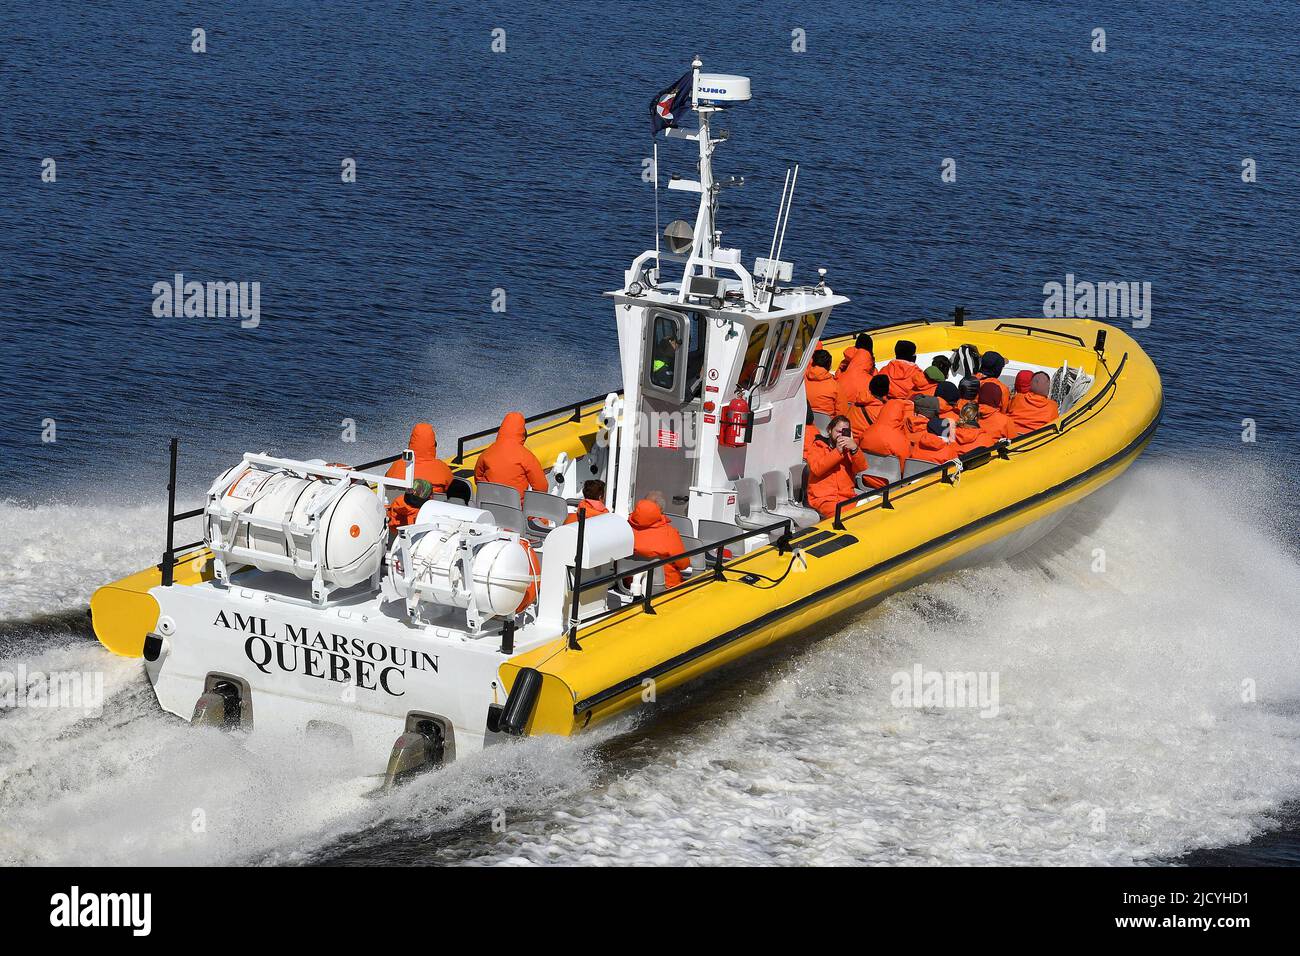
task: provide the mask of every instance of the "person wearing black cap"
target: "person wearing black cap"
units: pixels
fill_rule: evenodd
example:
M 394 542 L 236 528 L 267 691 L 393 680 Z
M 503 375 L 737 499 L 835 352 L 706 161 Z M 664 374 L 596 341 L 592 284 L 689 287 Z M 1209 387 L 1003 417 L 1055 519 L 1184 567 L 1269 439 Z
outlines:
M 917 354 L 915 343 L 904 339 L 896 342 L 894 347 L 895 357 L 883 367 L 891 382 L 890 395 L 895 398 L 909 399 L 919 392 L 925 393 L 932 383 L 915 363 Z
M 1011 398 L 1010 389 L 999 379 L 1005 366 L 1005 359 L 997 352 L 991 350 L 984 353 L 981 359 L 980 370 L 976 376 L 981 382 L 988 381 L 994 382 L 999 388 L 1000 396 L 999 410 L 1005 414 L 1008 410 Z
M 959 390 L 956 384 L 946 381 L 938 385 L 935 392 L 935 397 L 939 400 L 940 416 L 956 422 L 959 417 L 958 407 L 960 400 Z

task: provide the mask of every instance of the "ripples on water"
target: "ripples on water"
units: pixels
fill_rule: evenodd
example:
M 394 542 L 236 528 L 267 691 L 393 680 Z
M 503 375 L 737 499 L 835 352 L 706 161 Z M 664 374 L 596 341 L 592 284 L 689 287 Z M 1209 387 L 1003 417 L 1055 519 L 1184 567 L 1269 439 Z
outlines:
M 497 421 L 504 406 L 538 409 L 615 384 L 617 364 L 605 291 L 651 237 L 651 195 L 640 179 L 646 98 L 697 53 L 665 35 L 657 7 L 445 10 L 417 3 L 378 13 L 354 5 L 221 11 L 203 58 L 187 52 L 191 20 L 122 4 L 42 13 L 0 10 L 7 136 L 0 146 L 0 310 L 3 314 L 0 521 L 0 657 L 5 667 L 103 670 L 109 697 L 103 718 L 20 710 L 0 716 L 0 862 L 1084 862 L 1282 858 L 1288 837 L 1258 835 L 1287 822 L 1300 786 L 1296 612 L 1295 504 L 1276 484 L 1296 463 L 1290 406 L 1276 384 L 1290 379 L 1299 268 L 1293 258 L 1300 69 L 1286 4 L 1227 18 L 1206 2 L 1106 12 L 1110 53 L 1086 52 L 1095 17 L 1046 5 L 872 6 L 835 2 L 810 8 L 767 4 L 701 48 L 708 68 L 752 74 L 756 101 L 728 115 L 718 172 L 749 181 L 726 196 L 724 234 L 752 256 L 765 249 L 786 163 L 803 162 L 787 247 L 804 279 L 820 264 L 853 302 L 835 317 L 840 330 L 969 307 L 973 315 L 1040 313 L 1043 282 L 1077 277 L 1153 282 L 1154 322 L 1137 335 L 1162 368 L 1168 405 L 1152 456 L 1027 556 L 931 583 L 662 705 L 662 712 L 580 742 L 537 740 L 500 748 L 377 801 L 316 756 L 255 757 L 160 713 L 137 664 L 105 656 L 80 615 L 94 586 L 158 559 L 165 439 L 181 435 L 183 498 L 246 448 L 359 460 L 398 449 L 413 418 L 431 417 L 444 439 Z M 889 705 L 890 675 L 914 665 L 1000 671 L 1002 711 L 994 720 L 963 711 L 901 712 Z M 263 325 L 151 318 L 151 285 L 178 270 L 192 278 L 261 281 Z M 661 149 L 662 169 L 690 175 L 685 146 Z M 488 54 L 489 30 L 506 24 L 509 54 Z M 39 158 L 58 158 L 59 183 L 39 184 Z M 792 24 L 808 29 L 809 53 L 788 53 Z M 1242 417 L 1258 420 L 1259 443 L 1239 444 Z M 939 183 L 939 161 L 958 159 L 958 184 Z M 338 182 L 343 156 L 358 159 L 357 184 Z M 1258 160 L 1259 183 L 1240 182 L 1242 157 Z M 358 444 L 339 444 L 341 419 L 357 421 Z M 1095 546 L 1108 549 L 1108 573 L 1089 573 Z M 58 443 L 37 441 L 45 417 L 58 420 Z M 1240 703 L 1244 679 L 1258 680 L 1259 704 Z M 489 311 L 494 288 L 508 294 L 505 316 Z M 664 192 L 664 220 L 687 210 Z M 1196 853 L 1256 839 L 1253 849 Z

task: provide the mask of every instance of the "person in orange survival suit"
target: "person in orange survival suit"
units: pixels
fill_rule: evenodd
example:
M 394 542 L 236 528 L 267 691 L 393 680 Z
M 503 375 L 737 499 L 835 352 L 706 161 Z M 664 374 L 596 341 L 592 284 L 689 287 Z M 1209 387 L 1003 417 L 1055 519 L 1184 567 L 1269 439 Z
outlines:
M 1059 407 L 1057 402 L 1049 397 L 1051 379 L 1045 372 L 1032 373 L 1030 383 L 1024 392 L 1020 391 L 1020 376 L 1017 377 L 1017 393 L 1012 399 L 1009 414 L 1011 421 L 1025 433 L 1055 421 L 1059 416 Z
M 1000 381 L 1000 377 L 1005 366 L 1005 360 L 998 352 L 990 350 L 982 355 L 980 370 L 975 376 L 980 382 L 989 381 L 995 382 L 999 390 L 1000 402 L 997 408 L 1004 413 L 1008 411 L 1011 394 L 1005 383 Z
M 915 395 L 934 395 L 939 384 L 946 382 L 951 365 L 949 357 L 944 355 L 936 355 L 932 361 L 931 365 L 923 371 L 928 383 L 924 389 L 918 389 Z
M 915 363 L 917 353 L 915 344 L 908 340 L 899 340 L 895 345 L 895 358 L 883 367 L 884 374 L 888 375 L 891 383 L 890 393 L 894 398 L 908 399 L 918 392 L 926 392 L 931 382 Z
M 905 419 L 909 403 L 898 401 L 889 401 L 885 406 L 876 420 L 867 430 L 863 440 L 862 447 L 865 452 L 885 457 L 896 457 L 899 462 L 900 473 L 910 455 L 912 447 L 908 434 Z M 885 478 L 867 474 L 866 482 L 873 487 L 880 487 L 888 483 Z
M 940 417 L 950 420 L 955 424 L 959 419 L 960 394 L 957 385 L 951 382 L 943 382 L 938 385 L 935 391 L 935 396 L 938 401 Z
M 833 416 L 836 412 L 838 384 L 830 372 L 832 359 L 830 352 L 819 348 L 813 355 L 809 366 L 805 374 L 805 393 L 808 404 L 814 412 Z
M 420 508 L 429 500 L 434 491 L 430 482 L 422 478 L 415 478 L 412 484 L 412 488 L 399 495 L 387 508 L 388 523 L 389 531 L 395 534 L 399 528 L 415 523 Z
M 848 418 L 841 415 L 831 420 L 824 435 L 811 426 L 805 436 L 804 456 L 809 470 L 807 501 L 809 506 L 817 511 L 823 519 L 834 515 L 836 505 L 840 502 L 854 497 L 857 493 L 853 476 L 867 468 L 866 459 L 854 439 Z
M 837 372 L 837 377 L 841 377 L 852 368 L 856 368 L 865 380 L 876 373 L 876 368 L 874 358 L 874 346 L 872 338 L 869 334 L 864 332 L 857 335 L 854 346 L 848 348 L 844 351 Z
M 526 491 L 530 489 L 541 492 L 549 490 L 545 474 L 537 458 L 525 445 L 527 434 L 524 416 L 516 411 L 510 411 L 504 418 L 494 442 L 480 454 L 475 467 L 475 480 L 507 485 L 515 488 L 520 493 L 521 504 Z
M 432 486 L 430 493 L 445 493 L 453 480 L 453 475 L 450 468 L 438 458 L 436 434 L 431 424 L 423 422 L 416 424 L 411 431 L 408 446 L 414 453 L 414 472 L 413 477 L 427 481 Z M 386 477 L 405 478 L 405 462 L 400 459 L 391 464 L 386 473 Z
M 685 547 L 679 532 L 675 529 L 658 504 L 648 499 L 642 499 L 636 505 L 629 519 L 629 523 L 634 531 L 634 556 L 650 560 L 667 558 L 683 553 Z M 690 566 L 690 558 L 684 557 L 663 566 L 665 587 L 672 588 L 682 583 L 683 577 L 681 572 Z
M 897 400 L 890 395 L 891 382 L 886 374 L 877 374 L 871 378 L 868 387 L 868 395 L 861 401 L 846 403 L 839 409 L 839 413 L 849 418 L 855 441 L 860 445 L 868 427 L 879 417 L 886 404 Z
M 849 406 L 856 402 L 866 402 L 869 396 L 869 382 L 876 371 L 870 336 L 864 333 L 858 337 L 859 346 L 846 350 L 835 379 L 837 386 L 835 414 L 847 415 Z
M 583 489 L 583 499 L 579 502 L 575 511 L 566 518 L 564 524 L 573 524 L 579 520 L 579 513 L 583 514 L 589 519 L 609 512 L 603 500 L 606 492 L 605 482 L 598 479 L 592 479 L 584 482 Z
M 979 427 L 991 439 L 990 445 L 1002 439 L 1013 439 L 1021 433 L 1020 429 L 999 407 L 1006 390 L 1005 384 L 993 379 L 987 379 L 982 382 L 979 388 L 977 399 L 979 407 Z

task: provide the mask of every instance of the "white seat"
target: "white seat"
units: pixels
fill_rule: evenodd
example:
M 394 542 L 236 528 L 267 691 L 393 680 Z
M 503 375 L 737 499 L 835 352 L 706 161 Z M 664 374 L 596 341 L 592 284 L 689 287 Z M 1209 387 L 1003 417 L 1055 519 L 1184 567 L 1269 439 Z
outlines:
M 864 473 L 884 479 L 888 482 L 894 482 L 901 479 L 902 473 L 898 458 L 893 456 L 881 456 L 865 453 L 868 466 Z
M 485 481 L 479 481 L 476 486 L 476 502 L 480 505 L 485 505 L 490 502 L 512 506 L 517 508 L 521 507 L 521 498 L 519 492 L 514 487 Z
M 833 416 L 823 413 L 814 412 L 812 413 L 813 419 L 813 424 L 820 432 L 824 433 L 826 428 L 829 424 Z
M 691 521 L 688 517 L 676 514 L 666 513 L 665 515 L 669 520 L 672 526 L 683 536 L 692 536 L 696 533 Z
M 569 515 L 568 506 L 562 497 L 529 489 L 524 496 L 523 511 L 526 522 L 527 535 L 531 543 L 538 545 L 542 544 L 545 538 L 554 528 L 563 524 Z
M 905 464 L 903 471 L 903 478 L 910 478 L 935 468 L 938 467 L 935 463 L 920 459 L 909 459 Z
M 816 512 L 800 503 L 791 492 L 788 482 L 788 473 L 780 471 L 765 472 L 762 478 L 763 506 L 765 511 L 777 518 L 792 518 L 798 527 L 810 527 L 820 521 L 820 516 Z
M 696 571 L 704 570 L 707 566 L 707 558 L 704 552 L 690 556 L 691 570 Z M 702 542 L 697 538 L 690 536 L 682 535 L 683 546 L 685 551 L 691 551 L 702 546 Z
M 477 507 L 491 514 L 498 527 L 502 529 L 522 534 L 525 533 L 526 524 L 522 508 L 517 504 L 511 505 L 479 500 Z

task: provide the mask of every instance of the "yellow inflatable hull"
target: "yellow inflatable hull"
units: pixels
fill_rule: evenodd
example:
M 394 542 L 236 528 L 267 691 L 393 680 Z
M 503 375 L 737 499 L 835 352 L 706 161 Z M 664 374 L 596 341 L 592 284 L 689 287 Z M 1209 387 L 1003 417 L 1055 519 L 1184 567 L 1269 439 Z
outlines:
M 793 539 L 803 558 L 779 584 L 770 584 L 790 569 L 792 556 L 770 546 L 728 563 L 726 581 L 702 580 L 687 583 L 655 600 L 653 615 L 635 605 L 578 631 L 579 650 L 569 649 L 565 638 L 510 659 L 500 670 L 508 688 L 524 667 L 540 672 L 543 687 L 525 732 L 565 735 L 610 718 L 656 695 L 724 666 L 766 646 L 956 564 L 1032 526 L 1046 523 L 1123 472 L 1142 451 L 1157 427 L 1162 403 L 1161 381 L 1152 362 L 1126 332 L 1089 321 L 1010 320 L 897 327 L 873 334 L 877 356 L 890 356 L 894 339 L 909 338 L 922 353 L 953 349 L 966 342 L 1033 364 L 1081 366 L 1094 376 L 1094 384 L 1077 408 L 1102 395 L 1088 412 L 1074 419 L 1068 412 L 1063 430 L 1013 442 L 1007 460 L 994 456 L 949 485 L 936 476 L 922 478 L 893 494 L 887 509 L 878 496 L 845 513 L 841 531 L 829 519 Z M 823 343 L 837 358 L 853 340 L 848 336 Z M 1101 328 L 1108 333 L 1103 360 L 1090 348 Z M 1059 334 L 994 329 L 1009 322 Z M 739 580 L 745 572 L 764 576 L 752 584 Z M 1087 347 L 1066 340 L 1063 335 L 1077 336 Z
M 952 323 L 900 325 L 872 332 L 877 356 L 892 355 L 894 340 L 907 337 L 923 353 L 951 350 L 964 343 L 1037 365 L 1081 367 L 1095 378 L 1090 392 L 1050 432 L 1016 440 L 1005 459 L 994 455 L 950 484 L 935 476 L 922 477 L 891 495 L 889 508 L 876 496 L 846 511 L 839 529 L 829 519 L 795 537 L 800 559 L 769 546 L 728 562 L 723 582 L 704 574 L 655 599 L 651 615 L 639 603 L 578 630 L 579 649 L 570 649 L 565 636 L 505 661 L 499 671 L 508 690 L 525 667 L 541 674 L 541 691 L 524 731 L 530 734 L 568 734 L 610 718 L 656 695 L 731 663 L 763 647 L 955 565 L 988 555 L 1062 516 L 1066 509 L 1122 473 L 1151 439 L 1160 417 L 1162 394 L 1158 370 L 1134 340 L 1122 330 L 1088 320 L 1007 319 Z M 162 580 L 154 567 L 99 589 L 92 599 L 92 620 L 101 642 L 117 654 L 141 657 L 144 637 L 156 625 L 158 605 L 148 591 Z M 596 442 L 598 401 L 529 427 L 528 445 L 547 468 L 563 453 L 579 458 Z M 211 576 L 208 554 L 200 549 L 177 559 L 175 583 L 192 584 Z M 450 463 L 457 475 L 470 478 L 482 445 Z M 854 338 L 844 336 L 823 342 L 836 361 Z M 1109 339 L 1100 355 L 1091 348 L 1100 329 Z M 751 584 L 740 580 L 747 572 L 760 576 Z

